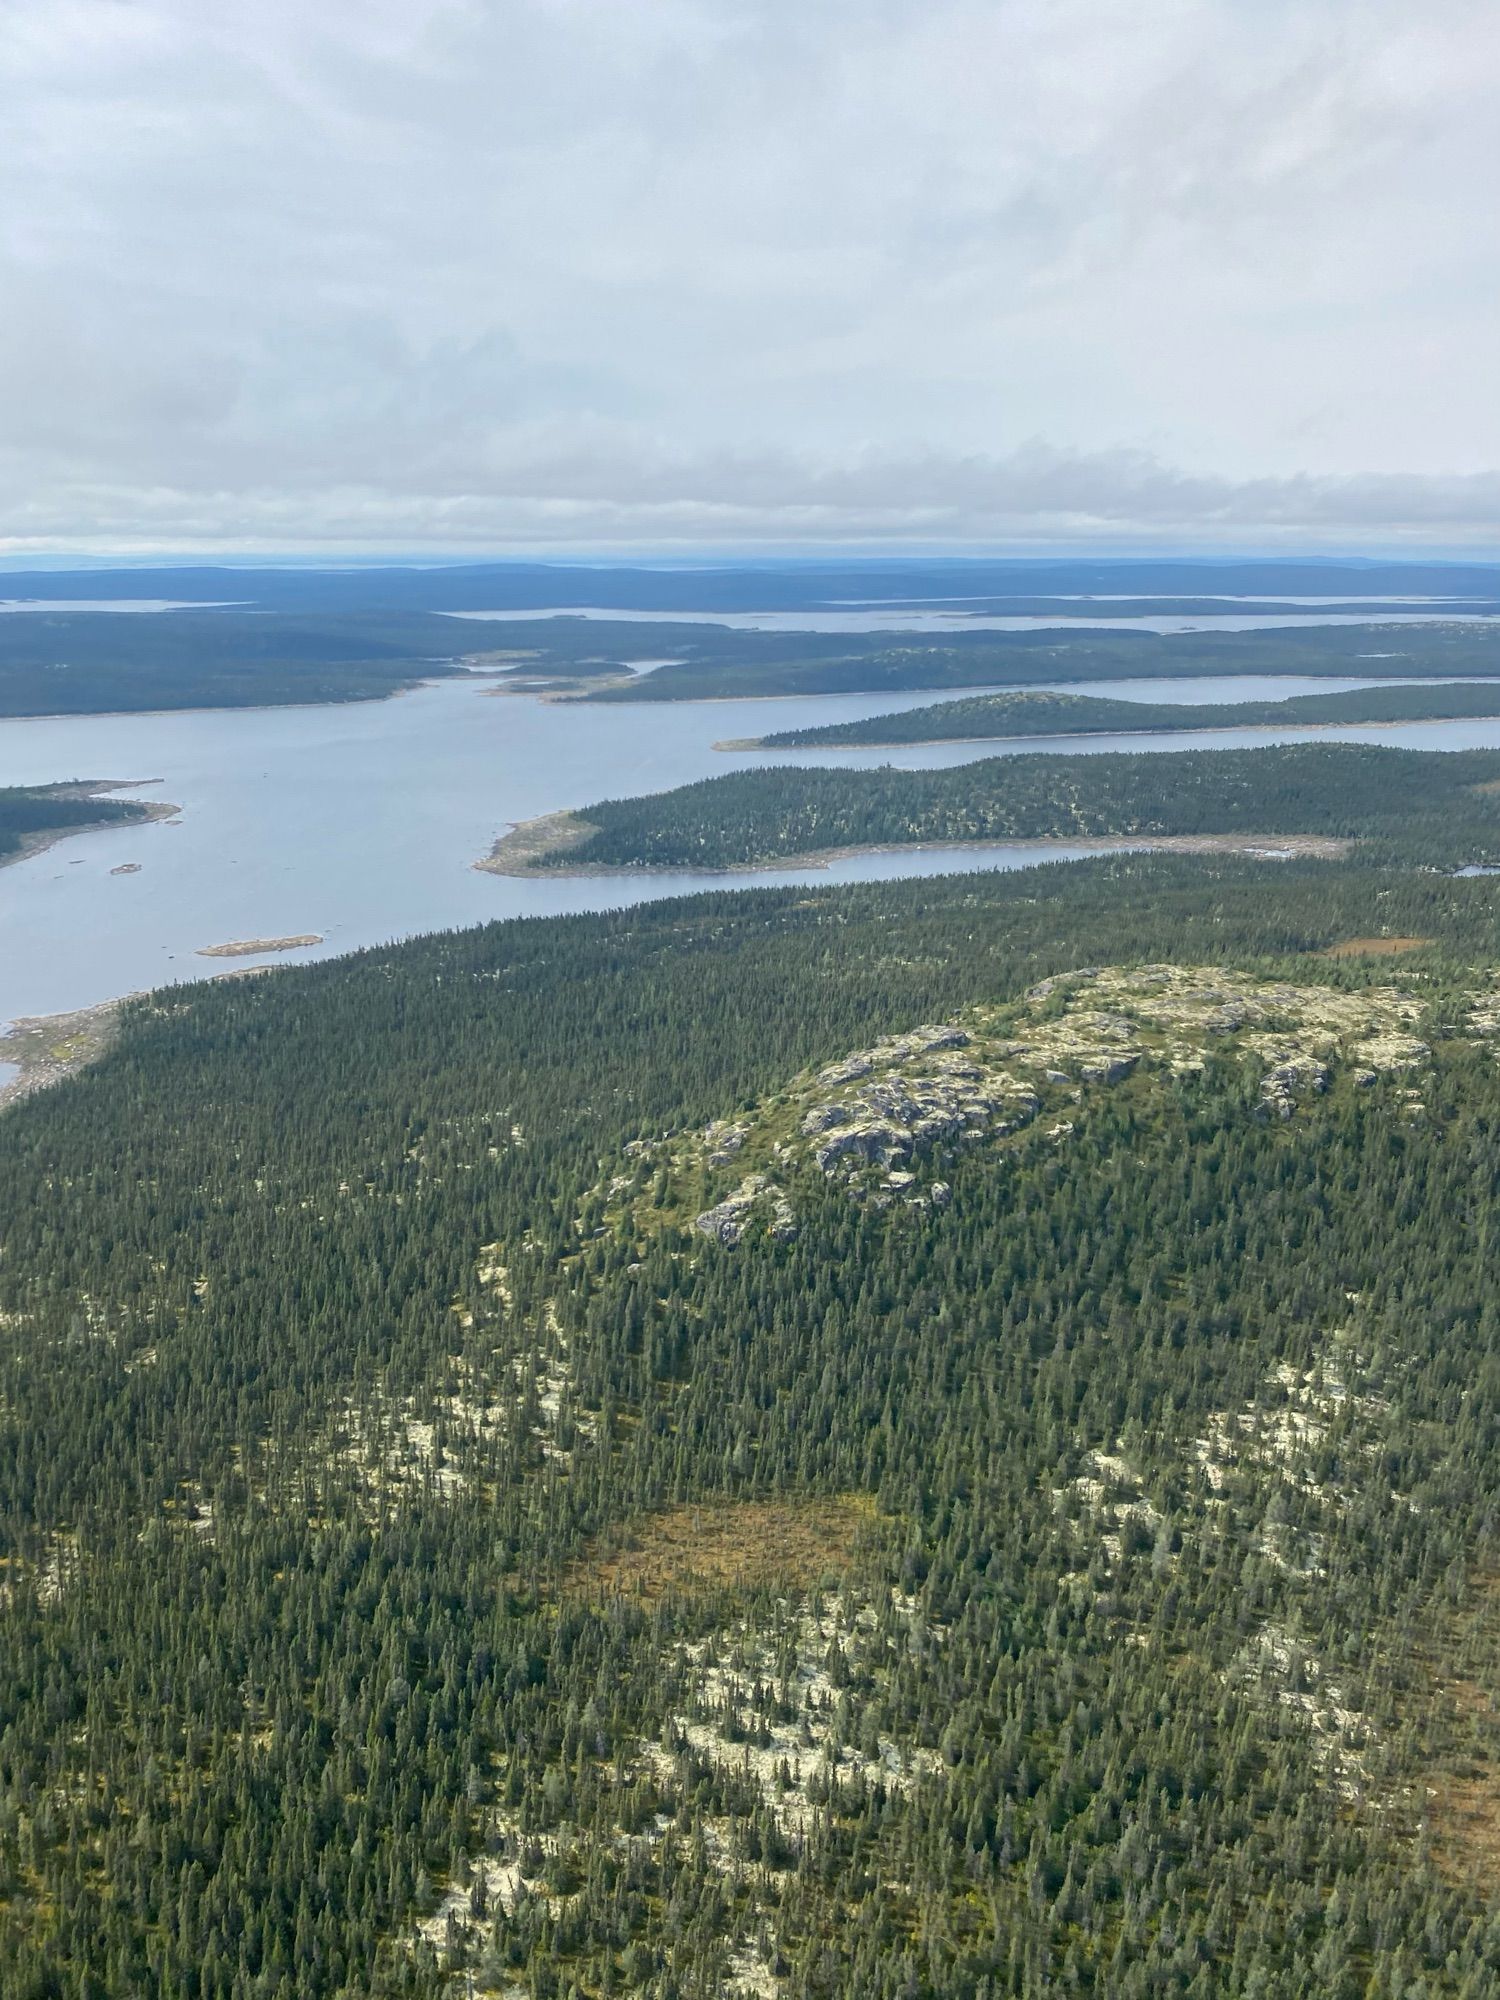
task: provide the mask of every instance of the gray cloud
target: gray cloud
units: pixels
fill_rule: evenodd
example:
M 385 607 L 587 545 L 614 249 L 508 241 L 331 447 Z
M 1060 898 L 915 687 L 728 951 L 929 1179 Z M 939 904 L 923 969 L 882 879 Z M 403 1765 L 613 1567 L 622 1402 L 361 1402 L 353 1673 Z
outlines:
M 437 546 L 670 539 L 1125 537 L 1480 542 L 1500 529 L 1499 263 L 1488 213 L 1500 170 L 1500 15 L 1484 0 L 1107 0 L 733 0 L 265 0 L 237 9 L 220 0 L 0 0 L 0 540 L 16 545 Z

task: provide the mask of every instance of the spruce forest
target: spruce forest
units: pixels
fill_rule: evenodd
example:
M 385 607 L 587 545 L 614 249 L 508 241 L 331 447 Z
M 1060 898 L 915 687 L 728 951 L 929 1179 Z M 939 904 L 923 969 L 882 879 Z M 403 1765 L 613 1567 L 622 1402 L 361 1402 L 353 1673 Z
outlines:
M 799 0 L 0 0 L 0 1786 L 0 2000 L 1500 2000 L 1500 0 L 894 0 L 832 7 Z
M 1324 841 L 1360 840 L 1367 853 L 1429 865 L 1487 865 L 1500 858 L 1500 750 L 1422 751 L 1313 741 L 1253 749 L 1185 750 L 1165 757 L 1126 752 L 1027 752 L 934 769 L 800 767 L 739 770 L 650 795 L 598 802 L 561 817 L 550 841 L 533 842 L 526 826 L 497 842 L 491 859 L 502 867 L 559 869 L 742 868 L 815 858 L 849 848 L 1043 839 L 1311 836 Z
M 15 2000 L 426 2000 L 471 1993 L 525 2000 L 1227 1995 L 1390 2000 L 1499 1991 L 1500 1343 L 1490 1226 L 1500 1168 L 1500 948 L 1491 880 L 1339 861 L 1253 861 L 1119 856 L 1043 873 L 698 897 L 613 915 L 511 923 L 134 1001 L 100 1063 L 0 1118 L 0 1967 Z
M 30 787 L 0 787 L 0 866 L 68 834 L 96 827 L 140 823 L 152 815 L 137 801 L 100 797 L 97 787 L 85 783 Z

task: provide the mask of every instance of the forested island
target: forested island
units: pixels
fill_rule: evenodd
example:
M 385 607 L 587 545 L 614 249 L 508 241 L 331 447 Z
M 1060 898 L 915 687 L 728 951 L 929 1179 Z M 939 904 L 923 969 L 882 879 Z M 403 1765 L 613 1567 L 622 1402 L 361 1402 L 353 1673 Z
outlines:
M 0 787 L 0 866 L 26 858 L 72 833 L 147 822 L 175 814 L 177 807 L 163 803 L 113 798 L 103 795 L 121 788 L 121 781 L 73 781 L 41 787 Z
M 810 860 L 860 848 L 1011 841 L 1286 836 L 1373 842 L 1382 853 L 1437 865 L 1486 864 L 1500 859 L 1500 750 L 1430 753 L 1355 744 L 1297 744 L 1249 750 L 1186 751 L 1148 757 L 1122 753 L 1009 755 L 936 770 L 759 769 L 726 774 L 659 794 L 605 801 L 524 825 L 499 840 L 483 865 L 501 873 L 669 868 L 738 868 Z
M 218 2000 L 640 1995 L 645 2000 L 1162 1993 L 1472 2000 L 1500 1975 L 1490 1842 L 1499 1818 L 1500 1331 L 1486 1221 L 1500 1164 L 1496 883 L 1372 865 L 1255 864 L 1129 856 L 1035 874 L 705 896 L 607 915 L 506 924 L 131 1002 L 98 1065 L 0 1116 L 0 1958 L 7 1995 L 92 2000 L 145 1992 Z
M 1197 731 L 1260 727 L 1300 727 L 1465 718 L 1492 718 L 1500 714 L 1500 683 L 1472 684 L 1452 683 L 1433 686 L 1385 686 L 1236 703 L 1173 704 L 1136 702 L 1051 691 L 1013 691 L 930 705 L 892 714 L 790 730 L 718 746 L 727 750 L 817 747 L 872 747 L 895 744 L 1148 731 Z

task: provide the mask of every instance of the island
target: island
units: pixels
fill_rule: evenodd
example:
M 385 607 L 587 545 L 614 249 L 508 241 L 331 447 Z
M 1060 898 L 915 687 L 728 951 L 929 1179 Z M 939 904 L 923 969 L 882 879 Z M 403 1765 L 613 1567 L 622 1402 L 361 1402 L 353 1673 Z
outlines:
M 466 669 L 472 630 L 435 615 L 367 612 L 328 616 L 192 607 L 149 614 L 79 610 L 13 610 L 0 619 L 0 715 L 29 716 L 306 704 L 382 698 Z
M 234 958 L 292 951 L 319 945 L 325 941 L 324 934 L 304 933 L 278 937 L 237 940 L 198 948 L 196 955 L 209 958 Z
M 1345 724 L 1394 725 L 1417 720 L 1500 719 L 1500 681 L 1386 686 L 1295 696 L 1279 700 L 1194 704 L 1145 703 L 1047 690 L 1011 690 L 866 718 L 776 732 L 763 737 L 723 741 L 714 748 L 726 751 L 848 747 L 1144 732 L 1195 732 L 1258 728 L 1314 728 Z
M 282 706 L 385 699 L 437 679 L 478 676 L 487 690 L 569 700 L 647 702 L 1020 686 L 1055 682 L 1260 674 L 1347 675 L 1388 680 L 1473 678 L 1500 675 L 1500 600 L 1489 590 L 1466 599 L 1462 618 L 1435 601 L 1421 622 L 1395 622 L 1387 603 L 1354 595 L 1320 604 L 1321 616 L 1352 622 L 1232 629 L 1246 608 L 1226 597 L 1001 595 L 918 631 L 900 627 L 910 606 L 891 600 L 887 627 L 862 630 L 759 629 L 716 622 L 712 611 L 687 620 L 649 615 L 674 586 L 640 576 L 621 602 L 642 604 L 634 615 L 588 617 L 536 607 L 568 596 L 562 576 L 534 580 L 520 605 L 515 585 L 492 570 L 383 580 L 377 593 L 362 592 L 356 579 L 316 584 L 275 572 L 239 572 L 221 582 L 223 600 L 248 596 L 253 602 L 181 602 L 148 615 L 50 600 L 13 603 L 0 621 L 0 717 Z M 812 625 L 829 606 L 809 603 L 805 582 L 770 578 L 772 599 L 806 605 Z M 1309 605 L 1272 596 L 1255 607 L 1259 617 L 1305 619 Z M 981 619 L 990 613 L 1037 623 L 1024 629 L 987 630 Z M 1194 621 L 1193 629 L 1162 632 L 1113 620 Z M 493 621 L 477 609 L 487 598 L 514 608 Z M 93 594 L 74 577 L 70 599 Z M 158 587 L 174 588 L 172 573 L 157 572 Z
M 524 824 L 498 840 L 480 867 L 503 874 L 631 872 L 654 869 L 731 871 L 778 865 L 814 865 L 856 852 L 929 846 L 971 847 L 1034 841 L 1143 846 L 1196 842 L 1248 851 L 1333 854 L 1355 839 L 1381 843 L 1381 852 L 1445 866 L 1490 865 L 1500 854 L 1500 750 L 1428 753 L 1360 744 L 1291 744 L 1260 749 L 1194 750 L 1150 757 L 1123 753 L 1019 754 L 934 770 L 791 768 L 738 771 L 650 796 L 605 801 Z

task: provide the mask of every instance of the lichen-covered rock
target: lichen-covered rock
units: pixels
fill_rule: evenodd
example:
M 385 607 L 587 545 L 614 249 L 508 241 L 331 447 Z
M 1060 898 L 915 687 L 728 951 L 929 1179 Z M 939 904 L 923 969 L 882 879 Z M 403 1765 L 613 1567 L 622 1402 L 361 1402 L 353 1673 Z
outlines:
M 784 1194 L 776 1190 L 773 1198 L 768 1226 L 769 1233 L 773 1241 L 782 1242 L 793 1240 L 799 1232 L 793 1209 Z
M 745 1123 L 731 1123 L 727 1121 L 715 1121 L 708 1126 L 703 1134 L 707 1163 L 712 1167 L 726 1164 L 738 1155 L 750 1133 L 751 1127 Z
M 948 1139 L 983 1130 L 1010 1130 L 1036 1114 L 1040 1102 L 1034 1092 L 1005 1074 L 990 1074 L 976 1064 L 937 1064 L 914 1076 L 890 1071 L 864 1082 L 840 1105 L 819 1106 L 814 1120 L 804 1121 L 803 1132 L 820 1136 L 814 1156 L 825 1174 L 843 1162 L 861 1162 L 889 1168 Z
M 1057 975 L 1037 983 L 1027 991 L 1025 998 L 1029 1003 L 1038 1004 L 1044 1002 L 1068 982 L 1092 979 L 1098 975 L 1099 967 L 1085 967 L 1072 973 Z M 1147 968 L 1148 976 L 1161 968 Z
M 820 1088 L 831 1089 L 866 1076 L 875 1068 L 908 1061 L 914 1057 L 967 1046 L 970 1039 L 969 1032 L 957 1024 L 923 1025 L 903 1035 L 886 1038 L 868 1050 L 855 1052 L 819 1072 L 817 1079 Z
M 1290 1118 L 1300 1098 L 1321 1093 L 1327 1088 L 1329 1077 L 1326 1067 L 1312 1058 L 1292 1056 L 1266 1071 L 1261 1083 L 1260 1102 L 1263 1115 L 1272 1115 L 1283 1120 Z
M 1041 981 L 1012 1009 L 975 1009 L 960 1022 L 922 1026 L 856 1051 L 817 1072 L 797 1128 L 822 1172 L 856 1177 L 870 1170 L 907 1170 L 936 1149 L 1014 1133 L 1036 1116 L 1047 1090 L 1081 1091 L 1117 1085 L 1146 1066 L 1184 1077 L 1201 1071 L 1211 1051 L 1241 1049 L 1264 1064 L 1263 1112 L 1282 1118 L 1329 1086 L 1333 1067 L 1342 1055 L 1375 1075 L 1421 1063 L 1430 1053 L 1410 1032 L 1422 1009 L 1415 996 L 1390 988 L 1347 991 L 1331 986 L 1299 986 L 1218 968 L 1154 965 L 1137 968 L 1087 968 Z M 1500 998 L 1489 1015 L 1500 1029 Z
M 843 1105 L 828 1103 L 816 1106 L 803 1117 L 800 1127 L 803 1136 L 813 1136 L 847 1123 L 850 1117 L 849 1108 Z
M 1140 1059 L 1137 1051 L 1125 1054 L 1111 1055 L 1079 1065 L 1079 1076 L 1083 1081 L 1110 1083 L 1120 1081 L 1131 1074 Z
M 788 1241 L 798 1233 L 794 1211 L 783 1190 L 771 1183 L 766 1175 L 755 1173 L 745 1177 L 737 1189 L 714 1207 L 699 1214 L 695 1219 L 695 1228 L 719 1243 L 732 1247 L 740 1240 L 759 1210 L 774 1241 Z
M 696 1226 L 703 1235 L 732 1246 L 752 1230 L 782 1241 L 797 1231 L 791 1203 L 779 1183 L 810 1170 L 836 1180 L 872 1207 L 902 1206 L 939 1211 L 952 1200 L 949 1181 L 928 1179 L 954 1159 L 1021 1132 L 1046 1109 L 1045 1139 L 1058 1148 L 1073 1142 L 1093 1096 L 1136 1078 L 1186 1079 L 1229 1059 L 1254 1065 L 1259 1115 L 1283 1121 L 1343 1081 L 1361 1087 L 1432 1062 L 1431 1050 L 1416 1034 L 1426 1009 L 1417 994 L 1397 988 L 1291 983 L 1220 966 L 1091 967 L 1043 979 L 1021 999 L 971 1007 L 958 1019 L 883 1037 L 784 1085 L 763 1107 L 657 1148 L 672 1174 L 706 1174 L 708 1194 Z M 1471 1000 L 1462 1026 L 1471 1035 L 1500 1035 L 1500 976 L 1491 976 Z M 736 1189 L 722 1191 L 734 1173 L 744 1175 Z M 618 1175 L 610 1192 L 632 1193 Z
M 819 1086 L 826 1089 L 837 1087 L 868 1074 L 873 1066 L 872 1057 L 862 1054 L 855 1054 L 821 1071 L 817 1079 Z

